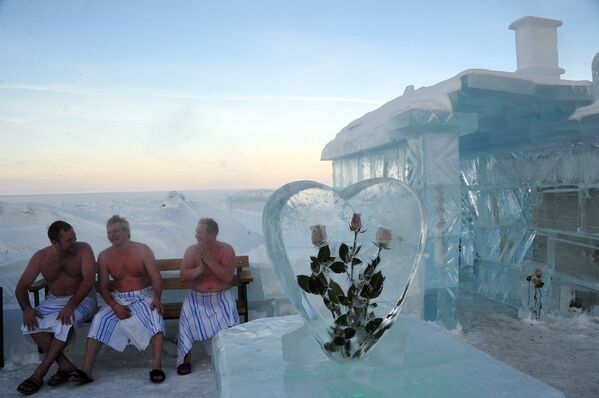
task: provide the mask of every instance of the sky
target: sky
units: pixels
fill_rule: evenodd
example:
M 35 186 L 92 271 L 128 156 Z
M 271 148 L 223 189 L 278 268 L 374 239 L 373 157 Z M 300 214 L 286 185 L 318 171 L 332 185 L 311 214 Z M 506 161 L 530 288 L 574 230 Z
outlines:
M 412 0 L 242 1 L 0 0 L 0 195 L 52 193 L 276 188 L 294 180 L 311 180 L 332 184 L 331 162 L 319 160 L 323 148 L 345 125 L 402 94 L 406 86 L 431 86 L 471 67 L 513 72 L 516 68 L 514 32 L 507 28 L 512 21 L 527 14 L 562 20 L 564 24 L 558 30 L 559 64 L 566 71 L 562 79 L 591 80 L 591 62 L 599 47 L 599 0 Z

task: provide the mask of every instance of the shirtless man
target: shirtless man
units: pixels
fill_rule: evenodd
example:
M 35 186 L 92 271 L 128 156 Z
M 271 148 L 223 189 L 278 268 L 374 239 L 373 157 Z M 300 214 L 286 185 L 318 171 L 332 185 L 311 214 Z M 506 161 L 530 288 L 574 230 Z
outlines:
M 148 246 L 131 240 L 128 220 L 116 215 L 107 220 L 107 236 L 112 246 L 101 252 L 98 258 L 98 271 L 100 286 L 100 293 L 106 304 L 94 317 L 88 333 L 88 340 L 80 382 L 85 383 L 93 381 L 92 374 L 93 362 L 102 343 L 122 352 L 129 343 L 135 345 L 139 350 L 143 350 L 151 343 L 153 351 L 153 369 L 150 373 L 150 381 L 158 383 L 164 381 L 165 375 L 161 368 L 161 358 L 164 330 L 161 299 L 162 290 L 160 273 L 157 267 L 153 253 Z M 109 274 L 113 279 L 114 290 L 111 295 L 109 285 Z
M 221 330 L 239 323 L 239 317 L 235 301 L 229 288 L 235 272 L 235 251 L 229 244 L 217 240 L 218 230 L 218 224 L 210 218 L 202 218 L 197 225 L 195 235 L 197 242 L 186 250 L 181 266 L 180 277 L 182 281 L 190 281 L 192 285 L 192 290 L 186 298 L 182 306 L 179 324 L 177 371 L 181 376 L 191 373 L 191 348 L 194 341 L 210 339 Z
M 96 294 L 93 288 L 95 280 L 95 261 L 92 249 L 87 243 L 77 242 L 75 233 L 71 225 L 63 221 L 54 221 L 47 230 L 51 245 L 36 252 L 31 259 L 16 286 L 15 295 L 23 311 L 23 333 L 31 336 L 44 353 L 44 358 L 29 378 L 19 385 L 18 391 L 27 395 L 37 392 L 43 383 L 43 378 L 55 360 L 58 365 L 58 372 L 47 380 L 47 385 L 56 386 L 67 381 L 76 368 L 70 360 L 64 355 L 63 350 L 74 335 L 72 325 L 78 325 L 92 316 L 96 308 Z M 40 273 L 48 283 L 49 293 L 44 301 L 35 309 L 30 305 L 28 289 Z

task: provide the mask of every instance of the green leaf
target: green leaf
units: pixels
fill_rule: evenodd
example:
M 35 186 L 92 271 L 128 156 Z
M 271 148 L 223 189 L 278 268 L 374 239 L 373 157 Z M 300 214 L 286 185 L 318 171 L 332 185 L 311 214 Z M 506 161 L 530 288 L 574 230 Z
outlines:
M 344 315 L 339 316 L 335 321 L 336 324 L 342 326 L 347 326 L 348 324 L 348 318 L 347 314 L 342 314 Z
M 370 291 L 369 286 L 370 285 L 367 284 L 363 285 L 360 291 L 359 295 L 362 297 L 366 298 L 370 298 Z
M 348 327 L 344 329 L 344 335 L 345 339 L 350 339 L 356 334 L 356 330 L 354 328 Z
M 301 288 L 308 293 L 312 293 L 309 286 L 310 279 L 311 278 L 305 275 L 298 275 L 297 278 L 298 283 Z
M 382 292 L 382 285 L 380 289 L 371 291 L 370 296 L 369 298 L 372 299 L 379 297 L 379 296 Z
M 372 276 L 369 283 L 371 287 L 371 290 L 374 291 L 379 290 L 382 286 L 383 282 L 385 278 L 382 276 L 382 272 L 380 271 L 372 275 Z
M 355 295 L 356 291 L 356 286 L 352 284 L 352 285 L 348 290 L 347 296 L 350 301 L 352 301 Z
M 343 337 L 339 336 L 338 336 L 333 339 L 333 344 L 337 346 L 343 346 L 345 343 L 345 339 Z
M 365 330 L 368 333 L 372 333 L 379 327 L 383 320 L 382 318 L 376 318 L 367 323 Z
M 309 279 L 309 289 L 310 293 L 315 294 L 319 294 L 319 285 L 318 287 L 319 282 L 316 278 L 312 277 L 310 278 Z
M 365 269 L 363 275 L 364 273 L 364 279 L 369 280 L 370 280 L 371 277 L 374 271 L 374 266 L 371 264 L 369 264 Z
M 347 268 L 347 267 L 344 262 L 338 261 L 332 263 L 329 268 L 331 270 L 336 273 L 342 273 L 346 272 Z
M 331 311 L 334 311 L 334 308 L 335 306 L 330 299 L 325 296 L 323 296 L 323 302 L 327 308 Z
M 317 262 L 318 260 L 318 258 L 313 256 L 310 256 L 311 263 L 312 262 Z
M 361 248 L 361 245 L 357 246 L 354 256 L 355 254 L 356 256 L 359 252 Z
M 328 282 L 325 276 L 321 272 L 315 279 L 317 282 L 317 292 L 322 295 L 326 293 L 328 289 Z
M 362 262 L 359 258 L 355 257 L 352 260 L 352 265 L 354 265 L 354 266 L 362 263 Z
M 343 242 L 340 246 L 339 251 L 339 256 L 344 263 L 349 263 L 350 259 L 348 246 L 344 243 Z
M 325 245 L 319 249 L 318 256 L 318 261 L 322 263 L 327 261 L 330 256 L 330 250 L 328 245 Z
M 334 290 L 329 289 L 327 293 L 328 293 L 328 300 L 333 303 L 335 304 L 339 304 L 338 294 L 337 296 L 333 291 Z M 331 309 L 330 307 L 329 309 Z
M 349 306 L 351 305 L 351 301 L 345 296 L 338 296 L 338 299 L 340 304 L 345 306 Z
M 330 300 L 335 303 L 339 303 L 339 299 L 338 298 L 339 296 L 343 296 L 343 291 L 339 285 L 334 281 L 330 279 L 328 289 L 329 287 L 328 293 Z

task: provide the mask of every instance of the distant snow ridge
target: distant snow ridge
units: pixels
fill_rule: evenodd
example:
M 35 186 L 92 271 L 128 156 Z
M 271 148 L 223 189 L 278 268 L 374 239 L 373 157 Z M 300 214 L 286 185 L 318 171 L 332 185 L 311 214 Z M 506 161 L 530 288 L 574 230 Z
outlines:
M 185 196 L 181 193 L 177 191 L 172 191 L 168 192 L 167 197 L 164 201 L 162 205 L 162 207 L 176 208 L 179 208 L 187 203 Z

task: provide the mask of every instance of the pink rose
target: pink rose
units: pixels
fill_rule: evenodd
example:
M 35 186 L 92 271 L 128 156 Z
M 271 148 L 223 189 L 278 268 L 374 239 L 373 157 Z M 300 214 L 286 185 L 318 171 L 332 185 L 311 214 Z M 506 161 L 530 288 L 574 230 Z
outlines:
M 317 224 L 310 227 L 311 229 L 311 240 L 314 246 L 320 246 L 326 243 L 327 237 L 326 229 L 326 225 Z
M 540 268 L 536 268 L 535 271 L 535 276 L 538 278 L 542 278 L 543 274 L 543 272 Z
M 375 236 L 376 244 L 377 246 L 382 249 L 389 249 L 389 245 L 391 242 L 392 238 L 392 234 L 390 229 L 379 227 L 376 233 L 376 238 Z
M 351 220 L 350 226 L 350 230 L 354 232 L 359 231 L 360 231 L 362 226 L 361 221 L 361 215 L 358 213 L 354 213 Z

